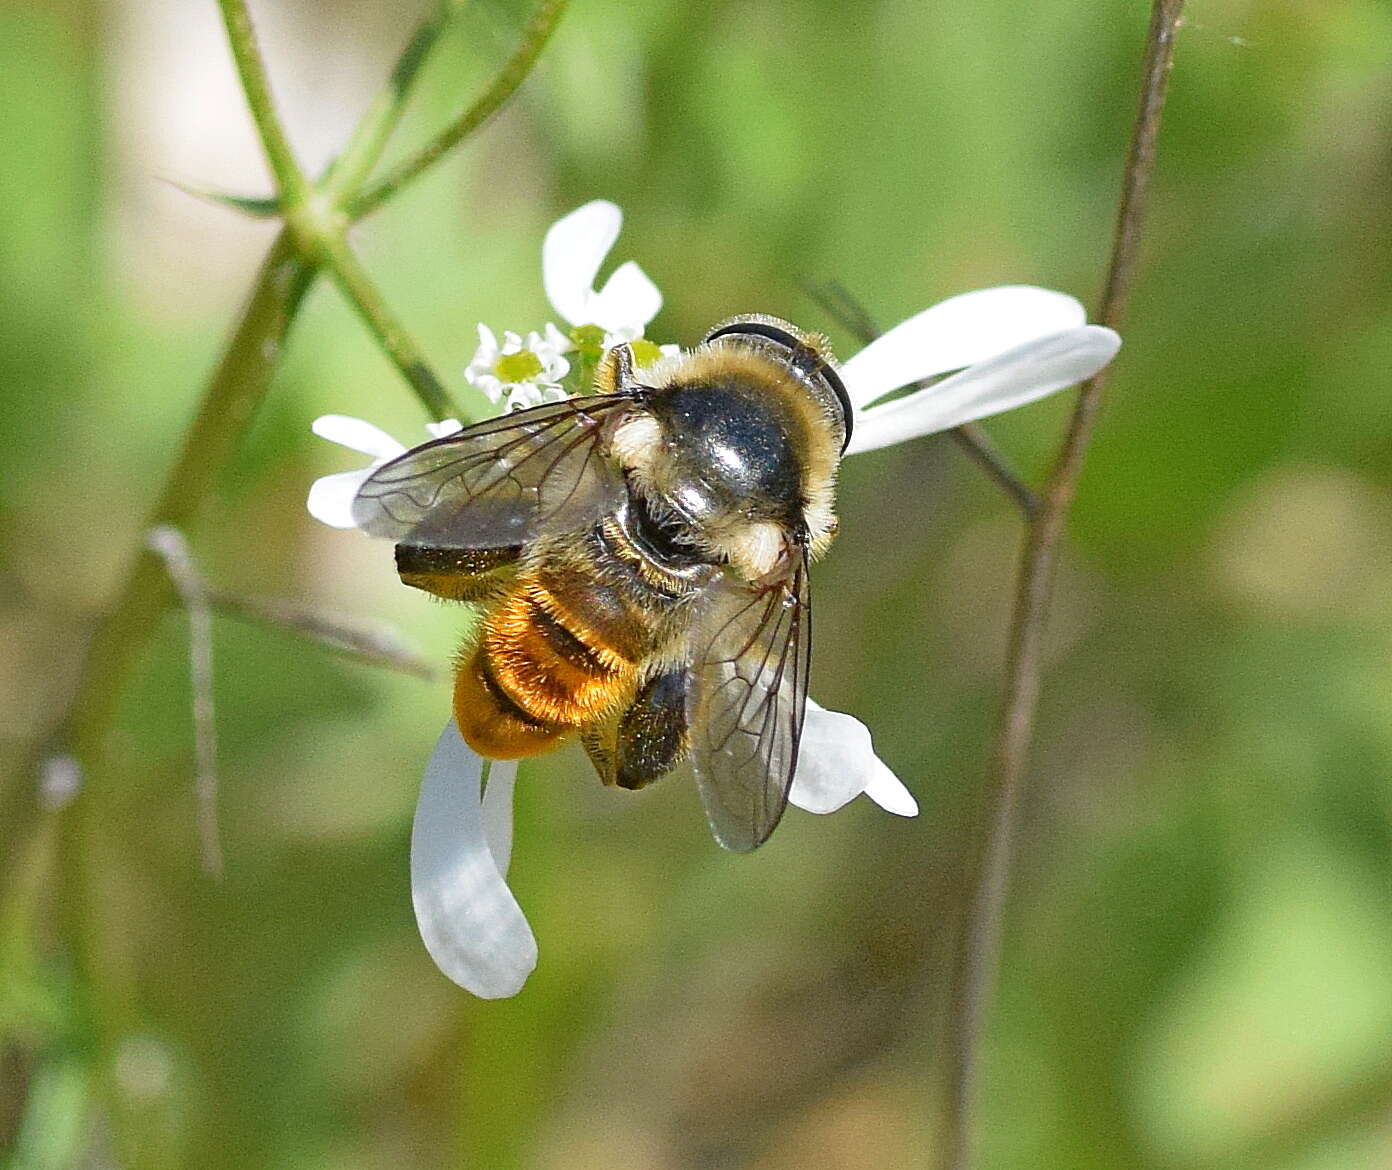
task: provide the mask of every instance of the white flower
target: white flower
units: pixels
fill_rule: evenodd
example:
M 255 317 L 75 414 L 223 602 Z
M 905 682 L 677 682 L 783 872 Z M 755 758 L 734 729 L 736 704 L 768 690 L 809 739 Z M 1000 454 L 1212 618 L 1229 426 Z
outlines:
M 1007 286 L 963 294 L 918 313 L 867 346 L 839 369 L 854 413 L 847 455 L 878 449 L 1026 404 L 1092 376 L 1114 356 L 1121 341 L 1113 331 L 1087 324 L 1082 304 L 1062 294 L 1028 286 Z M 537 943 L 505 880 L 510 852 L 515 763 L 494 763 L 487 790 L 481 794 L 482 761 L 464 744 L 452 720 L 445 728 L 426 769 L 412 835 L 412 889 L 418 924 L 429 953 L 443 972 L 461 986 L 485 998 L 515 995 L 537 963 Z M 657 357 L 658 348 L 639 339 L 663 302 L 655 286 L 632 261 L 622 264 L 597 293 L 593 281 L 619 233 L 623 215 L 612 202 L 594 201 L 561 219 L 547 233 L 543 253 L 543 282 L 552 305 L 573 330 L 569 337 L 550 324 L 543 335 L 506 333 L 501 347 L 486 326 L 480 326 L 480 346 L 465 376 L 495 401 L 513 408 L 564 396 L 557 384 L 569 369 L 561 353 L 640 340 L 640 365 Z M 918 814 L 913 796 L 874 752 L 869 730 L 859 720 L 808 701 L 790 802 L 812 813 L 831 813 L 862 794 L 887 811 L 906 817 Z M 314 423 L 315 433 L 373 457 L 368 468 L 321 478 L 310 489 L 309 511 L 336 527 L 352 527 L 351 500 L 370 473 L 405 449 L 368 422 L 327 415 Z M 890 394 L 941 375 L 947 376 L 894 399 Z M 432 425 L 435 437 L 457 430 L 458 422 Z
M 567 397 L 559 382 L 569 371 L 569 363 L 561 354 L 566 341 L 554 326 L 548 325 L 545 337 L 532 330 L 524 339 L 514 332 L 505 331 L 501 347 L 490 327 L 480 322 L 478 326 L 479 345 L 465 372 L 466 381 L 478 388 L 496 405 L 504 405 L 507 410 L 522 409 Z
M 1092 376 L 1115 356 L 1121 340 L 1109 329 L 1087 325 L 1083 306 L 1073 298 L 1041 288 L 1009 286 L 964 294 L 929 308 L 894 328 L 842 365 L 840 372 L 853 408 L 853 431 L 847 455 L 872 450 L 943 430 L 1030 402 Z M 494 780 L 481 804 L 476 796 L 480 763 L 449 724 L 427 770 L 413 840 L 413 887 L 430 878 L 416 893 L 417 914 L 428 949 L 446 975 L 465 988 L 485 997 L 516 992 L 536 962 L 536 942 L 505 882 L 507 849 L 486 844 L 510 836 L 511 771 L 501 791 Z M 812 813 L 831 813 L 862 794 L 891 813 L 912 817 L 919 811 L 912 795 L 875 753 L 868 728 L 851 715 L 826 710 L 809 699 L 790 802 Z M 946 373 L 939 382 L 884 402 L 897 389 Z M 460 804 L 436 821 L 442 787 Z M 429 845 L 429 863 L 415 855 Z M 600 256 L 618 232 L 614 217 L 612 232 Z
M 598 292 L 593 287 L 600 268 L 617 239 L 622 225 L 622 211 L 613 203 L 602 199 L 587 203 L 554 223 L 547 233 L 543 245 L 543 285 L 548 298 L 557 314 L 575 329 L 594 327 L 602 332 L 604 349 L 621 342 L 642 339 L 646 328 L 663 304 L 661 292 L 633 260 L 620 264 Z M 572 335 L 566 348 L 573 348 L 575 339 Z
M 313 432 L 320 437 L 371 457 L 372 462 L 359 470 L 331 474 L 315 480 L 308 493 L 307 508 L 313 517 L 332 527 L 347 529 L 356 526 L 351 514 L 351 505 L 360 487 L 377 468 L 405 452 L 407 448 L 371 423 L 347 416 L 331 414 L 317 418 L 312 425 Z M 459 420 L 450 419 L 425 425 L 430 438 L 442 438 L 461 429 Z

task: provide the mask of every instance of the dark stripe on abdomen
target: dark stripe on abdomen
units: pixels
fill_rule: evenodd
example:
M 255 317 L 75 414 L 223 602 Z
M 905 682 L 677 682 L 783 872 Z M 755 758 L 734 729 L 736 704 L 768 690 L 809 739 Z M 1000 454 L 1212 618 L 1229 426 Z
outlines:
M 591 674 L 607 674 L 613 672 L 592 648 L 558 619 L 547 611 L 535 595 L 529 593 L 526 598 L 527 616 L 535 630 L 546 644 L 557 656 L 578 669 Z

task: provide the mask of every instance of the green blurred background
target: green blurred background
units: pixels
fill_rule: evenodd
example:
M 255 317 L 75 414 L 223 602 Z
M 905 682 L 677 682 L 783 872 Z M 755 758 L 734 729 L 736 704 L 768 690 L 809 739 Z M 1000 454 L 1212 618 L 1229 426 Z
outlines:
M 438 975 L 415 936 L 405 867 L 415 783 L 448 705 L 444 671 L 467 617 L 399 587 L 384 547 L 313 523 L 302 506 L 310 479 L 356 460 L 309 435 L 316 414 L 355 413 L 415 441 L 420 407 L 324 281 L 303 310 L 273 390 L 191 544 L 218 586 L 395 626 L 442 671 L 432 684 L 352 663 L 275 631 L 219 619 L 215 634 L 226 880 L 200 872 L 194 817 L 186 623 L 171 613 L 125 696 L 109 769 L 88 787 L 99 827 L 79 859 L 34 847 L 0 912 L 0 1146 L 18 1167 L 846 1168 L 924 1165 L 933 1146 L 946 966 L 963 901 L 964 831 L 977 821 L 1019 525 L 1006 500 L 944 440 L 858 457 L 844 468 L 840 541 L 819 569 L 815 695 L 863 717 L 923 811 L 906 822 L 860 802 L 830 818 L 794 813 L 756 856 L 727 856 L 708 839 L 693 792 L 661 785 L 639 796 L 602 790 L 575 750 L 523 771 L 513 882 L 541 942 L 541 966 L 515 1001 L 479 1003 Z M 1143 268 L 1110 398 L 1082 484 L 1061 581 L 984 1082 L 982 1167 L 1340 1170 L 1392 1164 L 1392 205 L 1392 10 L 1381 0 L 1194 0 L 1182 33 Z M 802 281 L 840 279 L 887 325 L 948 294 L 1000 282 L 1036 282 L 1091 298 L 1101 279 L 1147 13 L 1143 0 L 575 2 L 535 76 L 496 122 L 354 237 L 385 294 L 460 399 L 476 321 L 525 330 L 545 321 L 538 246 L 547 223 L 590 197 L 615 198 L 629 216 L 613 260 L 638 259 L 668 298 L 650 336 L 691 343 L 710 322 L 739 311 L 777 312 L 855 346 L 803 293 Z M 148 510 L 273 229 L 193 200 L 164 179 L 256 194 L 269 189 L 212 4 L 180 0 L 8 0 L 0 15 L 0 728 L 8 786 L 73 679 L 86 626 L 120 582 Z M 426 6 L 352 0 L 263 0 L 254 6 L 294 142 L 316 169 L 339 146 Z M 528 14 L 521 2 L 478 0 L 434 59 L 400 141 L 418 141 L 486 82 Z M 992 433 L 1031 476 L 1046 467 L 1067 404 L 1053 401 L 991 423 Z

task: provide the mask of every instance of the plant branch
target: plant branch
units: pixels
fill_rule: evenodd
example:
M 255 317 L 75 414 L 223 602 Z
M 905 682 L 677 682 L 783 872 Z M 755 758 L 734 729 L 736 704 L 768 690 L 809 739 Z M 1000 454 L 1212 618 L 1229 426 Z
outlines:
M 427 681 L 434 679 L 435 671 L 431 665 L 404 645 L 389 628 L 356 625 L 330 618 L 306 606 L 282 599 L 246 597 L 229 592 L 213 590 L 208 597 L 214 610 L 230 617 L 287 632 L 360 662 L 387 667 Z
M 1031 518 L 1038 512 L 1039 502 L 1033 490 L 1015 473 L 982 426 L 976 423 L 966 423 L 947 432 L 969 457 L 994 480 L 1020 507 L 1026 518 Z M 880 336 L 882 332 L 861 302 L 837 280 L 821 286 L 808 282 L 803 283 L 805 291 L 825 312 L 866 345 Z M 920 382 L 918 388 L 928 387 L 932 382 Z
M 411 93 L 427 58 L 459 7 L 453 4 L 443 6 L 435 15 L 423 21 L 399 57 L 385 85 L 358 123 L 346 148 L 330 168 L 323 181 L 324 191 L 335 201 L 360 191 L 381 158 L 388 141 L 400 122 Z
M 285 212 L 286 224 L 267 255 L 231 341 L 207 387 L 178 459 L 143 530 L 166 525 L 186 531 L 269 386 L 287 331 L 327 252 L 336 278 L 378 338 L 392 342 L 389 352 L 433 415 L 444 416 L 452 412 L 447 398 L 407 337 L 341 239 L 345 218 L 330 199 L 316 198 L 295 160 L 275 109 L 245 0 L 218 0 L 237 69 L 279 191 L 274 201 L 254 201 L 257 214 L 275 208 Z M 127 677 L 174 594 L 160 559 L 147 547 L 137 553 L 126 581 L 87 647 L 84 665 L 55 732 L 33 750 L 27 775 L 39 778 L 49 758 L 73 759 L 76 775 L 90 775 Z M 387 96 L 373 105 L 345 151 L 346 174 L 369 172 L 394 126 L 426 55 L 438 36 L 437 21 L 428 21 L 412 39 L 393 71 Z M 564 0 L 548 0 L 539 10 L 519 48 L 485 94 L 448 133 L 448 145 L 434 147 L 434 157 L 453 146 L 497 109 L 520 84 L 565 8 Z M 0 786 L 0 889 L 7 885 L 42 814 L 55 812 L 37 783 Z M 381 204 L 404 179 L 398 178 L 372 196 L 372 207 Z M 349 203 L 358 193 L 344 187 L 337 198 Z M 449 3 L 440 19 L 447 19 L 460 5 Z
M 256 280 L 248 306 L 211 381 L 184 442 L 182 451 L 144 530 L 167 526 L 188 529 L 270 384 L 288 327 L 309 285 L 313 270 L 297 257 L 289 232 L 282 232 L 273 245 Z M 79 759 L 90 762 L 110 721 L 123 678 L 173 595 L 162 561 L 149 549 L 140 553 L 114 608 L 94 639 L 69 726 L 69 742 Z
M 947 432 L 969 458 L 1002 488 L 1017 504 L 1028 521 L 1038 514 L 1040 503 L 1037 494 L 1013 470 L 980 424 L 974 422 L 963 424 Z
M 298 258 L 293 238 L 287 229 L 278 236 L 261 267 L 246 309 L 211 380 L 184 440 L 182 451 L 143 530 L 168 525 L 185 531 L 192 523 L 269 386 L 289 325 L 309 286 L 313 269 Z M 88 646 L 85 664 L 62 725 L 37 754 L 29 775 L 40 775 L 42 759 L 55 755 L 71 755 L 80 763 L 82 774 L 90 778 L 126 679 L 174 594 L 160 557 L 147 548 L 139 551 L 124 584 Z M 36 786 L 18 784 L 0 787 L 6 803 L 0 811 L 0 869 L 7 878 L 11 863 L 44 807 Z M 74 802 L 80 806 L 92 796 L 89 784 Z
M 319 237 L 320 259 L 345 297 L 349 300 L 388 357 L 397 367 L 433 419 L 437 421 L 452 417 L 461 417 L 441 382 L 425 361 L 421 350 L 389 308 L 341 233 L 334 232 Z
M 285 132 L 276 113 L 265 66 L 259 50 L 245 0 L 218 0 L 237 71 L 264 150 L 277 183 L 280 205 L 284 210 L 304 205 L 310 188 L 295 159 Z
M 457 118 L 414 154 L 401 162 L 379 181 L 348 202 L 347 211 L 350 220 L 357 220 L 371 213 L 426 171 L 491 118 L 507 101 L 528 76 L 567 8 L 568 0 L 543 0 L 524 32 L 517 47 L 495 76 L 488 89 Z
M 209 382 L 144 530 L 178 533 L 191 525 L 270 386 L 289 328 L 322 262 L 326 263 L 436 416 L 449 412 L 443 392 L 421 362 L 345 246 L 343 206 L 353 201 L 379 160 L 425 57 L 449 13 L 429 22 L 414 36 L 394 71 L 386 94 L 368 110 L 324 192 L 315 190 L 298 165 L 276 110 L 245 0 L 218 0 L 234 62 L 278 191 L 267 200 L 207 195 L 248 215 L 282 214 L 286 224 L 264 260 L 232 338 Z M 84 663 L 52 734 L 34 748 L 24 773 L 32 782 L 0 785 L 0 899 L 57 845 L 55 902 L 63 909 L 64 929 L 95 1020 L 96 1063 L 111 1112 L 111 1141 L 118 1160 L 135 1165 L 152 1136 L 115 1075 L 121 1039 L 137 1034 L 142 1021 L 128 939 L 102 881 L 113 841 L 110 825 L 111 785 L 92 782 L 102 771 L 105 741 L 127 681 L 176 592 L 169 578 L 180 576 L 177 554 L 166 565 L 148 544 L 135 552 L 127 577 L 87 645 Z M 554 0 L 544 5 L 522 48 L 483 97 L 408 179 L 421 171 L 498 108 L 528 72 L 565 4 Z M 212 737 L 200 734 L 200 775 L 210 776 Z M 206 695 L 207 661 L 194 665 L 197 690 Z M 381 190 L 372 205 L 379 205 L 405 178 Z M 378 644 L 384 660 L 396 649 Z
M 947 1030 L 947 1096 L 940 1164 L 953 1170 L 964 1170 L 971 1165 L 971 1126 L 976 1107 L 980 1048 L 998 965 L 1002 923 L 1024 771 L 1033 731 L 1040 681 L 1044 629 L 1066 516 L 1075 493 L 1107 380 L 1105 368 L 1083 386 L 1043 494 L 1042 507 L 1027 528 L 1010 629 L 1003 700 L 986 790 L 987 822 L 970 858 L 968 872 L 974 885 L 958 953 Z M 1121 321 L 1135 276 L 1139 242 L 1156 158 L 1156 147 L 1183 0 L 1154 0 L 1142 67 L 1139 108 L 1125 166 L 1112 251 L 1098 314 L 1100 322 L 1113 327 Z
M 195 740 L 195 791 L 198 810 L 198 824 L 203 864 L 208 873 L 221 878 L 224 871 L 224 858 L 218 821 L 217 800 L 217 746 L 213 683 L 212 621 L 210 603 L 206 588 L 182 533 L 176 528 L 165 524 L 149 532 L 147 545 L 163 560 L 170 579 L 188 615 L 190 679 Z

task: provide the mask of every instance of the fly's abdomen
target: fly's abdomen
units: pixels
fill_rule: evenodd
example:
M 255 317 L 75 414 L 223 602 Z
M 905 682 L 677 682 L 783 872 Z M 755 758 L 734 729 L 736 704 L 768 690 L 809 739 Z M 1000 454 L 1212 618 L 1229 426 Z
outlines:
M 566 564 L 538 567 L 522 575 L 485 620 L 481 641 L 469 660 L 461 662 L 456 674 L 454 708 L 461 735 L 481 755 L 499 759 L 524 757 L 548 750 L 562 734 L 601 718 L 634 691 L 639 664 L 649 650 L 646 629 L 620 593 L 598 579 L 593 569 Z

